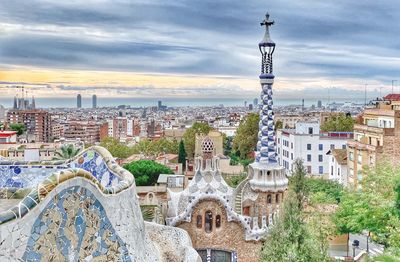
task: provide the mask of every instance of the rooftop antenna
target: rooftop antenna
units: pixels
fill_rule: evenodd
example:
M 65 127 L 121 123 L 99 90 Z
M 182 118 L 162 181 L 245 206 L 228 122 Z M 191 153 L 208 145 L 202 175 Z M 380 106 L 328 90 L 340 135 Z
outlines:
M 368 85 L 366 82 L 365 87 L 364 101 L 365 99 L 364 103 L 365 101 L 364 105 L 366 106 L 367 102 L 367 85 Z
M 394 94 L 394 82 L 397 82 L 397 80 L 392 80 L 392 92 L 390 93 Z

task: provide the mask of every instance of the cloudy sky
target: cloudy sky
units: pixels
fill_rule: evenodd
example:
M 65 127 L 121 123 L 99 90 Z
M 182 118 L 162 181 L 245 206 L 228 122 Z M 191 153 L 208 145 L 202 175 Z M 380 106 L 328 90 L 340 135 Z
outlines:
M 276 22 L 271 31 L 272 38 L 277 44 L 274 61 L 276 95 L 281 98 L 314 98 L 362 96 L 367 82 L 369 96 L 375 96 L 381 89 L 383 94 L 390 91 L 393 79 L 400 79 L 400 6 L 396 0 L 369 1 L 340 0 L 330 1 L 308 0 L 170 0 L 84 0 L 58 1 L 54 0 L 0 1 L 0 86 L 3 96 L 12 96 L 15 92 L 15 85 L 24 84 L 36 97 L 74 96 L 78 93 L 91 94 L 95 92 L 101 97 L 219 97 L 230 98 L 253 97 L 259 93 L 258 77 L 260 66 L 260 59 L 257 45 L 263 35 L 263 30 L 259 24 L 268 10 Z M 398 91 L 398 83 L 394 83 Z

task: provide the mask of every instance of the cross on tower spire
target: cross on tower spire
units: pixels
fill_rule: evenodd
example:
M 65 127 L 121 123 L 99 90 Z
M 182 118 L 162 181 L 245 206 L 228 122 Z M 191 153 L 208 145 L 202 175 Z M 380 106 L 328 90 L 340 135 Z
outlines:
M 268 27 L 274 24 L 275 23 L 273 19 L 272 21 L 270 20 L 269 19 L 270 16 L 269 13 L 266 13 L 266 18 L 260 23 L 262 27 L 263 26 L 266 25 L 264 26 Z

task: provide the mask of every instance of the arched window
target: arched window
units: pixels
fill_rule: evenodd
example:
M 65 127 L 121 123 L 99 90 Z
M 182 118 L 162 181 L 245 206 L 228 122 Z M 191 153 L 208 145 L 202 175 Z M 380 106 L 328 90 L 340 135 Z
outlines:
M 208 234 L 209 233 L 212 231 L 212 212 L 210 211 L 206 211 L 205 216 L 205 230 Z
M 197 222 L 196 220 L 197 224 L 197 228 L 202 228 L 202 216 L 201 215 L 197 215 Z
M 268 194 L 267 197 L 267 204 L 271 204 L 272 202 L 272 198 L 270 194 Z
M 216 228 L 219 228 L 221 225 L 221 217 L 222 216 L 218 215 L 216 217 Z
M 276 204 L 279 204 L 279 194 L 277 192 L 276 197 Z

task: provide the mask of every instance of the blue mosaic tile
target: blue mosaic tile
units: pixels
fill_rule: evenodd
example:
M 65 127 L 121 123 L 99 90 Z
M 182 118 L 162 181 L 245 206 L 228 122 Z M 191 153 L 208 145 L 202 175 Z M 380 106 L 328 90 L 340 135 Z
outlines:
M 82 190 L 77 185 L 64 190 L 49 202 L 38 217 L 32 227 L 31 235 L 28 241 L 26 249 L 22 259 L 25 261 L 36 261 L 52 259 L 55 261 L 63 260 L 68 261 L 83 261 L 86 256 L 90 255 L 94 258 L 104 255 L 108 257 L 113 256 L 112 260 L 125 261 L 131 261 L 128 251 L 121 238 L 117 235 L 108 218 L 102 205 L 89 190 Z M 117 251 L 109 248 L 115 244 L 118 246 Z M 89 236 L 88 229 L 93 233 L 95 228 L 95 233 Z M 84 202 L 85 206 L 80 204 L 76 205 L 76 200 L 80 203 Z M 49 241 L 53 236 L 56 243 Z M 93 227 L 98 225 L 98 229 Z M 93 245 L 97 242 L 97 246 Z

